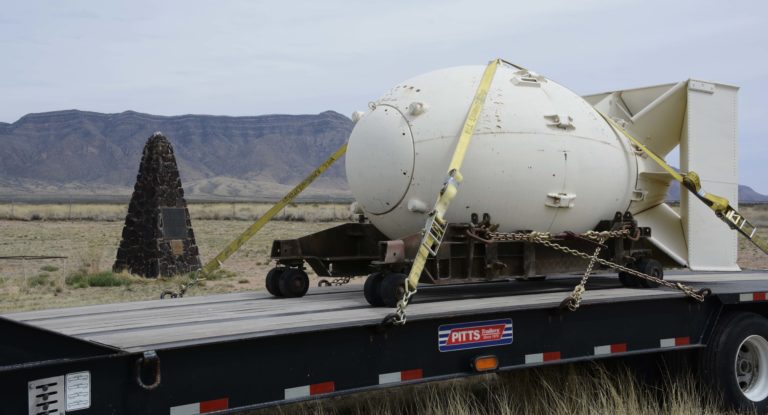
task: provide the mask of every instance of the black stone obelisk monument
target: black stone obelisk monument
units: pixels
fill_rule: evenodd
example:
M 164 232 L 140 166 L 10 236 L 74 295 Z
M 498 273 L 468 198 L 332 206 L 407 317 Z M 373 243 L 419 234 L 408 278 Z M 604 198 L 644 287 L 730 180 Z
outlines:
M 119 272 L 124 271 L 150 278 L 187 273 L 199 269 L 201 265 L 196 243 L 173 149 L 167 138 L 158 132 L 149 138 L 144 148 L 136 182 L 122 233 L 122 239 L 112 271 Z

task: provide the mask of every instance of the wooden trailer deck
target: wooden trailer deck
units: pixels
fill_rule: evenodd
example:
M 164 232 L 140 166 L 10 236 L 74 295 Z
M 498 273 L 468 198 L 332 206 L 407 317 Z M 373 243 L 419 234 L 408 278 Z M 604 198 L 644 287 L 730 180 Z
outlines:
M 329 329 L 338 327 L 371 325 L 381 322 L 393 309 L 369 307 L 363 296 L 361 284 L 341 287 L 314 288 L 303 298 L 279 299 L 262 292 L 250 292 L 45 310 L 6 314 L 1 316 L 15 321 L 130 352 L 167 349 L 189 345 Z M 478 314 L 508 310 L 556 308 L 578 281 L 577 276 L 561 276 L 538 282 L 508 281 L 446 286 L 423 286 L 408 309 L 408 321 L 445 316 Z M 768 272 L 758 271 L 727 273 L 702 273 L 680 272 L 667 275 L 668 280 L 681 281 L 699 288 L 709 287 L 716 294 L 761 291 L 768 291 Z M 684 296 L 680 292 L 668 289 L 630 289 L 621 287 L 616 277 L 598 274 L 591 279 L 582 304 L 586 305 L 604 302 L 637 301 Z

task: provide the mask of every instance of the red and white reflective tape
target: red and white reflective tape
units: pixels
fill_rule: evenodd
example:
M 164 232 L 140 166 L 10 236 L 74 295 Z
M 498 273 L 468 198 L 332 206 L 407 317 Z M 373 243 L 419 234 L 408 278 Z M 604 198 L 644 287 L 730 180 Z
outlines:
M 556 361 L 561 359 L 561 354 L 558 350 L 554 352 L 546 352 L 542 353 L 530 354 L 525 355 L 525 364 L 542 363 L 552 361 Z
M 193 415 L 204 414 L 226 409 L 228 409 L 228 398 L 222 398 L 220 399 L 212 400 L 177 406 L 171 407 L 170 410 L 170 415 Z
M 680 337 L 672 338 L 660 339 L 660 347 L 663 348 L 675 347 L 689 345 L 690 343 L 690 337 Z
M 414 369 L 412 370 L 408 370 L 397 372 L 379 374 L 379 384 L 395 383 L 408 381 L 410 380 L 423 379 L 423 373 L 422 369 Z
M 594 347 L 594 355 L 608 355 L 618 353 L 623 353 L 627 351 L 627 343 L 619 343 L 617 344 L 603 345 Z
M 764 292 L 755 292 L 751 293 L 743 293 L 739 295 L 739 301 L 742 302 L 765 301 L 766 301 L 766 296 L 768 293 Z
M 332 381 L 319 383 L 285 389 L 285 400 L 313 396 L 328 393 L 335 391 L 335 383 Z

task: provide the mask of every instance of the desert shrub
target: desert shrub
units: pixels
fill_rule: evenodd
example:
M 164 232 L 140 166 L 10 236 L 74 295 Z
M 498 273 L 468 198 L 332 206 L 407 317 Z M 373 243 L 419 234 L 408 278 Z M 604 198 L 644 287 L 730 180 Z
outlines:
M 71 286 L 75 288 L 86 288 L 89 286 L 87 282 L 86 274 L 83 270 L 79 270 L 70 274 L 65 277 L 65 284 Z
M 50 275 L 44 272 L 37 275 L 33 276 L 28 279 L 27 283 L 29 287 L 35 287 L 44 286 L 49 284 L 49 279 Z
M 75 288 L 98 287 L 116 287 L 130 284 L 132 281 L 128 276 L 121 274 L 116 274 L 110 271 L 105 271 L 94 273 L 88 273 L 85 269 L 80 269 L 68 275 L 65 279 L 66 284 Z
M 109 271 L 89 275 L 87 280 L 90 287 L 110 287 L 126 285 L 130 282 L 121 276 L 113 273 Z
M 74 258 L 74 262 L 77 270 L 87 274 L 95 274 L 101 272 L 101 264 L 103 253 L 102 248 L 94 245 L 90 245 L 86 248 L 77 250 Z

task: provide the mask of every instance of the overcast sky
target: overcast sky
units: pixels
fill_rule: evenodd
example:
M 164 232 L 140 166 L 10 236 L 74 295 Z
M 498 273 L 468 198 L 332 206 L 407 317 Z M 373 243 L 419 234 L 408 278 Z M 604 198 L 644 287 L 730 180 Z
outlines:
M 136 111 L 166 115 L 187 114 L 253 115 L 271 113 L 317 113 L 331 109 L 349 116 L 401 80 L 435 69 L 462 64 L 482 64 L 498 56 L 532 69 L 582 94 L 678 81 L 692 77 L 740 86 L 739 115 L 740 181 L 768 194 L 768 137 L 763 126 L 768 115 L 768 1 L 574 1 L 338 1 L 328 0 L 312 1 L 14 1 L 0 0 L 0 121 L 13 122 L 26 113 L 76 108 L 102 112 Z

